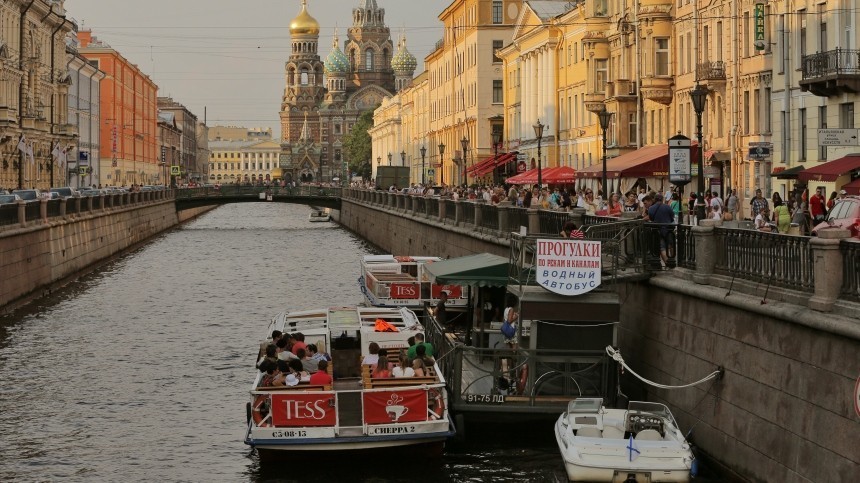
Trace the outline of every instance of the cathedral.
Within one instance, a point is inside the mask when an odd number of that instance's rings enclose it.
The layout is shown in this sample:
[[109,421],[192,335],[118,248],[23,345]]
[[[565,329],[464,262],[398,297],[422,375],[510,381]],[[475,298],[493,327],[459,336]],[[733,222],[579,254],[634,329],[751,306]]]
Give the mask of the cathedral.
[[418,61],[406,48],[405,37],[401,38],[395,51],[388,28],[385,23],[385,10],[378,7],[376,0],[361,0],[359,6],[353,9],[351,26],[341,49],[338,33],[334,33],[331,51],[323,63],[318,52],[320,24],[309,14],[307,0],[303,0],[300,13],[290,22],[291,54],[285,66],[285,87],[281,107],[281,137],[280,174],[276,170],[273,177],[289,182],[331,182],[334,178],[347,179],[349,175],[347,167],[348,162],[342,150],[342,140],[363,112],[375,109],[383,99],[410,85]]

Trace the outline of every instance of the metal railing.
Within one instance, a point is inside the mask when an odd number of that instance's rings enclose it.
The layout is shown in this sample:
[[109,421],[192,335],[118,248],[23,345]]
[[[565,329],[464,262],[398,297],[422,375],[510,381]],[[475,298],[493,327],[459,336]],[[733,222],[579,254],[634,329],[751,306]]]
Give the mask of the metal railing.
[[566,211],[539,210],[539,224],[541,233],[558,234],[560,233],[565,223],[570,221],[570,213]]
[[679,224],[676,229],[677,251],[677,266],[690,269],[695,269],[696,265],[695,238],[693,234],[691,225]]
[[522,226],[529,227],[529,217],[528,208],[512,207],[507,210],[508,215],[507,220],[507,227],[503,227],[507,233],[514,232],[519,233]]
[[794,236],[739,229],[718,228],[715,231],[717,253],[715,267],[716,272],[738,278],[812,293],[814,287],[813,257],[809,237]]
[[841,251],[843,258],[843,283],[841,293],[842,296],[860,302],[860,243],[853,241],[843,240],[840,245]]
[[841,74],[860,75],[860,50],[837,48],[833,50],[803,56],[801,60],[802,78],[803,80]]
[[449,199],[443,201],[445,205],[445,219],[452,223],[456,221],[456,202]]
[[426,198],[426,205],[428,216],[434,219],[438,219],[440,210],[439,205],[439,200],[434,198]]
[[41,220],[41,203],[38,201],[27,202],[25,208],[25,218],[27,222],[35,222]]
[[601,216],[589,215],[583,215],[583,225],[593,225],[611,223],[615,223],[619,221],[618,217]]
[[61,216],[61,200],[57,199],[53,200],[49,200],[47,203],[47,217],[50,218],[57,217]]
[[494,205],[482,204],[477,206],[481,213],[481,221],[480,226],[484,228],[495,230],[499,230],[499,215],[498,208]]
[[0,226],[7,226],[16,225],[20,223],[18,215],[18,205],[13,203],[14,204],[8,204],[0,205]]
[[477,204],[473,202],[467,202],[462,205],[463,220],[461,222],[470,225],[475,225],[475,212]]

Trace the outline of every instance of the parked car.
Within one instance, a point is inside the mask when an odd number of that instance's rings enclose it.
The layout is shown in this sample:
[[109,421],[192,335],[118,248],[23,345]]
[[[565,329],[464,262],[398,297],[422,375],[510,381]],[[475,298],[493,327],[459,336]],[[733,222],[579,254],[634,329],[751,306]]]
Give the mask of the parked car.
[[22,190],[15,190],[11,193],[18,195],[23,201],[30,202],[39,200],[42,198],[42,194],[40,190],[36,189],[24,189]]
[[79,192],[75,188],[69,187],[56,187],[49,190],[53,193],[58,193],[62,198],[77,197],[79,196]]
[[96,189],[91,189],[87,190],[82,190],[79,194],[83,197],[88,197],[99,196],[103,194],[104,193],[100,190]]
[[50,192],[43,193],[47,199],[52,200],[58,200],[62,198],[63,198],[60,194],[60,193],[54,191],[50,191]]
[[19,202],[17,201],[21,201],[21,197],[16,194],[0,194],[0,205],[5,204],[13,204]]
[[860,238],[860,197],[854,196],[849,196],[845,198],[838,200],[830,211],[826,220],[813,228],[812,233],[817,236],[821,230],[825,230],[831,227],[836,227],[848,230],[852,232],[852,237]]

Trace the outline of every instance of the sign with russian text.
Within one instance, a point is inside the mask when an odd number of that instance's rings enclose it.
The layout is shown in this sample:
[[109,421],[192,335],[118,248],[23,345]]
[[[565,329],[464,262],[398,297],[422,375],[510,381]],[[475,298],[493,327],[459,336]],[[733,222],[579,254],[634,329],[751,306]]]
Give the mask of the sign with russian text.
[[552,292],[567,296],[580,295],[588,292],[601,285],[602,255],[602,245],[600,241],[584,240],[550,239],[537,239],[536,247],[537,282],[544,288]]
[[691,141],[689,137],[678,135],[668,139],[669,165],[669,182],[680,187],[692,181],[691,156]]
[[756,3],[754,12],[755,18],[755,40],[760,42],[754,43],[756,50],[764,50],[766,45],[763,41],[765,40],[765,7],[763,3]]
[[428,417],[428,402],[427,391],[420,389],[415,390],[400,390],[367,392],[363,393],[364,423],[369,424],[388,424],[427,421]]
[[458,285],[443,285],[431,284],[431,298],[436,299],[440,297],[442,290],[446,291],[449,299],[453,299],[462,298],[462,287]]
[[396,299],[418,299],[420,295],[420,285],[417,283],[392,283],[390,286],[390,297]]
[[333,393],[318,393],[314,394],[302,393],[279,393],[271,395],[271,407],[273,424],[277,427],[331,426],[336,425],[335,399]]

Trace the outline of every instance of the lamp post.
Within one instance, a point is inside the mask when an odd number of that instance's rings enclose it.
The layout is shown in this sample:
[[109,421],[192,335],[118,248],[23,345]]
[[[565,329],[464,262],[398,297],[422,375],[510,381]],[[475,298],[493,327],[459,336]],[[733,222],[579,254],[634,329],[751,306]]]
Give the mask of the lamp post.
[[468,165],[468,158],[467,154],[469,142],[465,135],[461,140],[462,151],[463,149],[464,183],[467,189],[468,187],[468,175],[467,171]]
[[402,166],[405,166],[405,162],[406,154],[405,150],[403,151],[401,151],[400,156],[401,156]]
[[426,147],[422,145],[422,146],[419,151],[420,151],[422,162],[422,171],[421,182],[422,186],[426,186],[425,176],[426,170],[425,165]]
[[533,125],[535,136],[537,140],[537,149],[538,179],[537,177],[538,185],[538,190],[542,189],[542,171],[541,148],[541,141],[543,133],[545,127],[538,118],[537,124]]
[[497,167],[495,165],[497,162],[499,145],[501,141],[501,132],[497,131],[493,131],[492,134],[494,153],[494,161],[493,159],[494,166],[493,170],[494,176],[493,175],[494,181],[493,179],[495,185],[498,182],[496,174],[498,172],[496,171]]
[[703,220],[705,216],[704,191],[705,190],[704,181],[703,152],[702,114],[704,112],[707,99],[708,89],[697,82],[695,88],[690,92],[690,96],[697,119],[697,138],[699,146],[698,169],[698,194],[696,206],[697,216],[698,220]]
[[440,173],[440,185],[444,187],[444,157],[443,157],[445,149],[445,144],[440,142],[438,146],[438,150],[440,159],[439,165]]
[[389,152],[387,157],[388,159],[388,165],[391,166],[392,158],[393,157],[391,152]]
[[602,146],[603,150],[602,175],[603,198],[606,202],[610,197],[607,185],[607,146],[606,133],[610,123],[613,113],[607,111],[605,105],[604,105],[603,109],[597,113],[602,131]]

